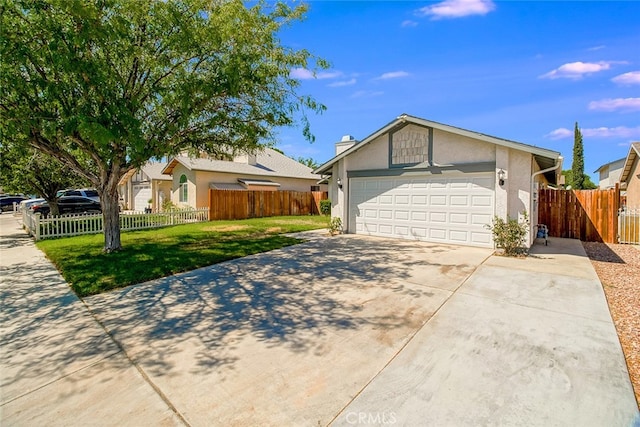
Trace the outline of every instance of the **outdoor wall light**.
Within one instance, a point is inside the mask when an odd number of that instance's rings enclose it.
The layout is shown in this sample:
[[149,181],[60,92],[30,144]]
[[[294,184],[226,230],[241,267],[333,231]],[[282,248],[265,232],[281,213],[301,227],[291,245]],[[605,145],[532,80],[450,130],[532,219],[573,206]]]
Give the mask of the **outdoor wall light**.
[[503,186],[505,182],[505,171],[502,169],[500,169],[497,173],[498,178],[500,187],[501,186]]
[[342,183],[341,178],[338,178],[336,182],[337,182],[337,185],[339,189],[342,189],[343,185],[342,187]]

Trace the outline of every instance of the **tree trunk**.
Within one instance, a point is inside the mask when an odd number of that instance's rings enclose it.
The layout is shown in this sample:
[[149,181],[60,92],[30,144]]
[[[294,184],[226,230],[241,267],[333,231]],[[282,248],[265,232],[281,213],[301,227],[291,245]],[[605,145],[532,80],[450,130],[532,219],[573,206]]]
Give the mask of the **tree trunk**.
[[56,216],[60,215],[59,214],[59,207],[57,202],[57,198],[54,197],[54,198],[50,200],[46,200],[49,206],[49,215]]
[[119,217],[119,197],[117,189],[117,180],[113,180],[116,185],[108,185],[108,187],[104,189],[101,195],[101,203],[103,216],[104,236],[104,247],[103,251],[106,253],[117,251],[122,249]]

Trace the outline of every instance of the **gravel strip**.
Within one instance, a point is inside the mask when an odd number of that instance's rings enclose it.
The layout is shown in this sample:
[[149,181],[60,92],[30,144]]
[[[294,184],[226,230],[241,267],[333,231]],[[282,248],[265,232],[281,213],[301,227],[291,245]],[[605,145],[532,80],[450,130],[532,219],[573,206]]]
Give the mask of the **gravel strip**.
[[610,311],[622,346],[635,393],[636,401],[640,404],[640,248],[629,245],[609,244],[590,242],[583,242],[584,247],[603,285]]

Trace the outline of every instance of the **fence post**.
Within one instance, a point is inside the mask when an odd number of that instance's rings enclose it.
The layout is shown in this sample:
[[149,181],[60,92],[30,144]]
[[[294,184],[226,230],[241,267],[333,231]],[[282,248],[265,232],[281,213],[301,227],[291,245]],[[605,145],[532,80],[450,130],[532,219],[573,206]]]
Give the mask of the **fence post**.
[[35,216],[35,237],[36,241],[40,240],[40,233],[41,229],[40,225],[41,219],[41,215],[40,213],[36,213]]

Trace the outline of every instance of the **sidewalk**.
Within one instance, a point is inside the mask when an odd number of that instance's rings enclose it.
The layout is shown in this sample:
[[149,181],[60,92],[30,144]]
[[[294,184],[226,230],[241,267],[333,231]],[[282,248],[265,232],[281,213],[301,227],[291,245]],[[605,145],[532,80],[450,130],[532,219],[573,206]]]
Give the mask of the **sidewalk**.
[[71,291],[60,275],[22,230],[16,217],[10,214],[1,214],[0,222],[0,425],[7,426],[59,425],[64,426],[108,425],[129,426],[154,425],[182,425],[180,420],[143,377],[118,346],[94,319],[83,304]]

